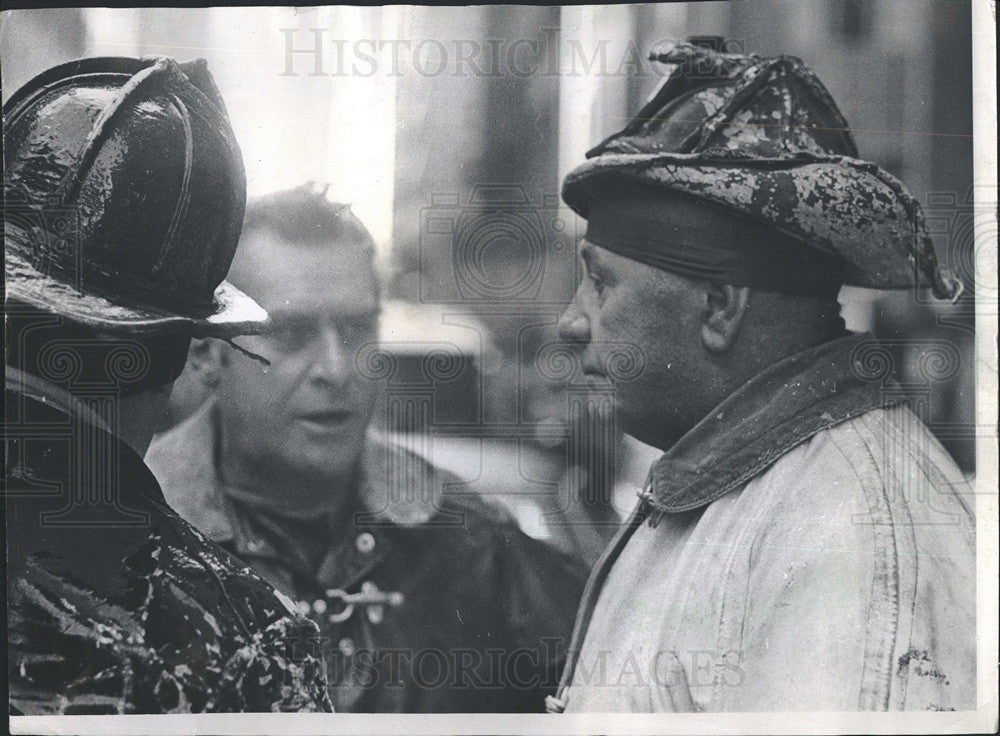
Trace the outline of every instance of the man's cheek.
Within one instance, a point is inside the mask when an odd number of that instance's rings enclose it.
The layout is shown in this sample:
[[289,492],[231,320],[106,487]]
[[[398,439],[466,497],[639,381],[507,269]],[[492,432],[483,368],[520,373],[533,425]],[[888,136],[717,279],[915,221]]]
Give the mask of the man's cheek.
[[359,382],[355,385],[361,397],[360,404],[366,421],[370,419],[381,394],[378,386],[371,384]]
[[635,328],[633,324],[634,312],[638,307],[625,298],[616,290],[614,294],[610,295],[597,311],[591,320],[591,334],[593,340],[611,343],[626,341]]
[[264,373],[264,369],[255,365],[231,369],[224,378],[220,388],[223,400],[249,419],[265,426],[277,421],[278,417],[272,410],[271,404],[276,393],[274,382]]

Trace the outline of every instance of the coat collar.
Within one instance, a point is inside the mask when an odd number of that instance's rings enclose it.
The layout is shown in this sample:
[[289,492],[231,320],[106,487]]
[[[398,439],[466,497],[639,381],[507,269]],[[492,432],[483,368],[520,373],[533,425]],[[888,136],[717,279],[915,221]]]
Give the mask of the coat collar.
[[870,334],[855,334],[829,341],[782,360],[753,378],[721,403],[666,452],[651,468],[648,491],[641,495],[656,511],[674,513],[700,508],[740,488],[779,458],[817,433],[866,412],[901,400],[898,392],[886,392],[883,377],[872,373],[870,362],[880,343]]
[[88,406],[63,389],[50,382],[14,367],[5,366],[5,388],[20,395],[28,397],[47,405],[68,416],[77,418],[81,422],[95,426],[109,433],[111,429],[104,420]]
[[[231,542],[239,537],[238,525],[230,510],[217,468],[218,446],[218,409],[213,398],[182,423],[155,438],[146,456],[146,462],[159,480],[168,503],[186,520],[215,542]],[[357,490],[357,500],[363,512],[364,521],[373,526],[398,526],[411,527],[424,524],[434,516],[439,506],[443,480],[426,460],[381,440],[370,432],[363,459],[362,480]],[[393,493],[390,481],[402,491]]]

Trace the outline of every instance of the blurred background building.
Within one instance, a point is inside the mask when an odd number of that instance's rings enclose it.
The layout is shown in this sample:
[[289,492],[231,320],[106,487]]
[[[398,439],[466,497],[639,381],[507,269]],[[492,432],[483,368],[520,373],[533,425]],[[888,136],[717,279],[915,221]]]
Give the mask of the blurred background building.
[[578,275],[573,247],[581,224],[558,200],[560,179],[598,141],[622,127],[666,71],[647,61],[647,51],[660,40],[698,35],[720,35],[732,51],[799,55],[818,73],[854,128],[861,155],[894,173],[925,203],[940,253],[967,283],[967,296],[956,305],[940,305],[910,293],[885,294],[846,289],[841,298],[850,327],[879,332],[892,351],[894,370],[934,431],[970,474],[974,469],[972,104],[970,6],[966,0],[737,0],[733,1],[604,6],[334,7],[172,9],[63,9],[2,12],[0,23],[4,99],[33,75],[57,63],[88,55],[159,55],[206,58],[226,101],[245,156],[250,194],[282,189],[310,179],[329,181],[331,198],[352,203],[378,242],[392,306],[382,336],[405,364],[429,330],[452,362],[427,379],[401,379],[396,396],[425,404],[423,426],[384,427],[510,506],[527,530],[594,558],[624,509],[630,505],[655,452],[622,437],[611,421],[599,418],[574,388],[572,364],[554,341],[556,319],[572,295]]

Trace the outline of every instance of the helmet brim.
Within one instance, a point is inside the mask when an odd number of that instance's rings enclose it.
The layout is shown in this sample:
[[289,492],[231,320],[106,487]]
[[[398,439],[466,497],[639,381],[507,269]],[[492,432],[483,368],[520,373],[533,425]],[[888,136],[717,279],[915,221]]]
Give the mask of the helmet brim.
[[75,323],[103,332],[135,335],[188,334],[194,337],[231,337],[246,334],[259,334],[270,330],[270,322],[266,311],[251,298],[225,280],[215,290],[211,313],[202,317],[191,317],[152,307],[122,304],[102,295],[82,292],[69,283],[40,271],[18,253],[8,248],[5,253],[5,277],[6,299],[45,313],[57,315]]
[[609,184],[624,179],[687,194],[727,208],[839,259],[845,266],[845,284],[875,289],[902,289],[931,285],[939,298],[954,299],[961,293],[961,283],[939,267],[918,205],[898,180],[869,162],[842,156],[798,156],[786,159],[740,158],[737,152],[729,156],[668,153],[650,154],[603,154],[592,158],[566,175],[561,197],[577,214],[587,218],[591,202],[603,196]]

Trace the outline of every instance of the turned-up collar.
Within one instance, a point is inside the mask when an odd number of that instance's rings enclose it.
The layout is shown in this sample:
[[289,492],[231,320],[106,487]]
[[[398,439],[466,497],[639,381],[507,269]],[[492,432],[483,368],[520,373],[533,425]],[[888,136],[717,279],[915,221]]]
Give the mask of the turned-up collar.
[[[217,466],[219,437],[217,405],[210,399],[194,414],[176,427],[155,438],[145,459],[159,480],[169,503],[186,519],[214,541],[229,542],[238,536]],[[416,526],[426,523],[437,511],[443,482],[424,459],[395,448],[372,435],[367,440],[362,465],[362,478],[357,489],[357,502],[361,509],[357,521],[372,526]],[[387,479],[392,479],[399,492],[392,492]]]
[[46,380],[16,368],[8,366],[5,369],[5,388],[19,394],[30,397],[67,415],[77,417],[81,422],[95,426],[109,433],[112,431],[103,418],[92,409],[67,391]]
[[757,375],[728,397],[670,448],[651,468],[649,488],[642,496],[655,510],[671,513],[689,511],[706,505],[744,486],[787,452],[819,432],[871,410],[901,401],[899,391],[886,391],[885,377],[872,370],[871,359],[880,355],[877,339],[869,334],[852,334],[816,346],[784,359]]

